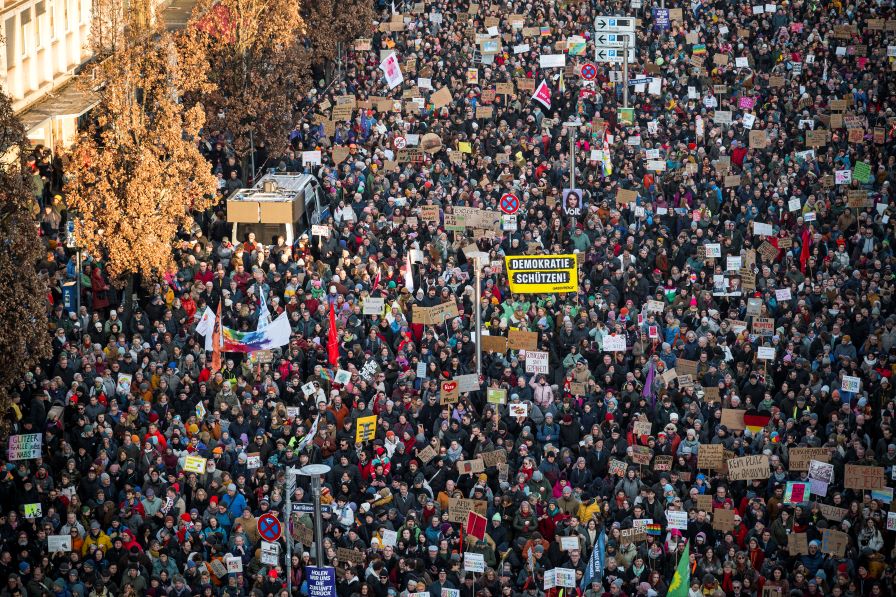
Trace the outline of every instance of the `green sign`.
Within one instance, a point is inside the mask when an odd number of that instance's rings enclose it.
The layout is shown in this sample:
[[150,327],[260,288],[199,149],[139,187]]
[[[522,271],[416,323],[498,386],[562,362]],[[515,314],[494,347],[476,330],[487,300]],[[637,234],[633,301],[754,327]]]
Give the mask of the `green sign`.
[[863,184],[867,183],[871,181],[871,169],[870,164],[860,161],[855,164],[853,172],[853,178]]
[[488,388],[487,393],[487,402],[495,404],[502,404],[506,403],[507,391],[506,389],[494,388]]
[[620,121],[624,124],[633,124],[634,108],[619,108],[618,111]]

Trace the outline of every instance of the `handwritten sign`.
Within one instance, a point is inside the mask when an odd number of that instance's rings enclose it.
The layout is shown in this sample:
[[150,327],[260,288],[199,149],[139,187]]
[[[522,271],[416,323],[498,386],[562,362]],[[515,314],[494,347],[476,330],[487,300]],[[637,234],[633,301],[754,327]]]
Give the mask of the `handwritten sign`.
[[732,458],[727,461],[729,479],[733,481],[740,480],[748,481],[754,479],[768,479],[770,473],[768,456],[764,455],[756,455],[737,458]]

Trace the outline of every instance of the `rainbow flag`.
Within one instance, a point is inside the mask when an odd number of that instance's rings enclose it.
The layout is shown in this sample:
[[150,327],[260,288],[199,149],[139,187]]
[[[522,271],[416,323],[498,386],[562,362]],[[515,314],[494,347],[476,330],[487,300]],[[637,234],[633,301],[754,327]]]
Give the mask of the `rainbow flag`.
[[662,533],[662,528],[661,524],[656,523],[646,524],[646,534],[654,536],[660,536]]
[[261,330],[243,332],[226,327],[222,327],[223,347],[223,352],[235,352],[250,353],[260,350],[267,350],[280,347],[289,343],[291,329],[286,311]]

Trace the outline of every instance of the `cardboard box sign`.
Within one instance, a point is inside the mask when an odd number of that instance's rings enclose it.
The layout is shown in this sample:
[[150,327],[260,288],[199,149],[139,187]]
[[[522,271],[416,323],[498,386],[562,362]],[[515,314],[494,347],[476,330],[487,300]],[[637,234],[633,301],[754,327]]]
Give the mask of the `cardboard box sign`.
[[844,487],[848,489],[869,490],[886,489],[886,480],[884,467],[857,465],[853,464],[846,464],[844,472]]
[[769,479],[770,473],[768,455],[754,455],[727,460],[729,480],[734,481],[740,480],[749,481],[755,479]]
[[734,510],[730,510],[722,508],[711,510],[712,518],[712,529],[724,532],[734,530],[734,517],[735,513]]
[[511,350],[537,350],[538,346],[538,332],[533,332],[522,330],[509,330],[508,335],[508,348]]
[[830,462],[831,458],[831,451],[827,448],[791,448],[789,451],[789,470],[793,472],[804,471],[808,471],[811,459],[824,462]]
[[487,512],[487,502],[484,500],[478,500],[459,498],[449,498],[449,504],[448,513],[450,522],[461,523],[466,523],[469,512],[476,512],[484,516]]
[[698,451],[698,460],[697,469],[707,469],[720,470],[724,464],[724,446],[721,444],[700,444]]

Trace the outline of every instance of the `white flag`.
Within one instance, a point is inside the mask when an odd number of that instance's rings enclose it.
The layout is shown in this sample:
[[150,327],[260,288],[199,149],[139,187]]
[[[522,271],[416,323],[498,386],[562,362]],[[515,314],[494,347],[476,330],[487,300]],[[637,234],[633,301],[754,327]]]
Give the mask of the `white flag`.
[[404,80],[396,54],[392,52],[382,61],[379,67],[384,72],[387,84],[390,90],[401,84]]
[[196,326],[196,333],[205,336],[205,351],[213,351],[213,334],[216,322],[216,317],[214,312],[207,306]]
[[409,251],[406,255],[405,286],[411,294],[414,290],[413,271],[412,266],[410,259],[410,254]]

